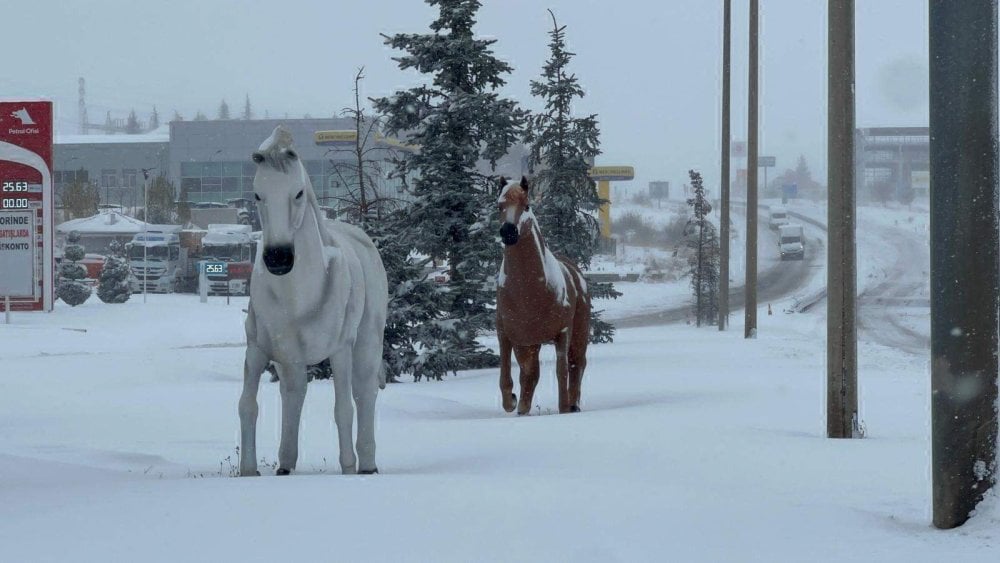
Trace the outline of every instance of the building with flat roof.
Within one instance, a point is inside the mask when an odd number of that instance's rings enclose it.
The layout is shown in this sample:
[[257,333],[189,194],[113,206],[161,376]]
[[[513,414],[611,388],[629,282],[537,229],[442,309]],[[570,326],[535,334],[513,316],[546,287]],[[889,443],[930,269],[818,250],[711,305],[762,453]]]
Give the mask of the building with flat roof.
[[[132,209],[142,205],[142,169],[156,168],[150,176],[162,174],[175,186],[177,198],[200,204],[252,198],[252,183],[256,168],[250,156],[279,124],[291,130],[297,151],[306,169],[321,206],[340,210],[350,198],[351,187],[358,184],[354,161],[354,120],[347,118],[305,118],[290,119],[174,121],[152,132],[142,134],[82,135],[57,136],[54,150],[55,184],[57,196],[74,180],[87,181],[99,187],[102,204]],[[388,177],[394,166],[391,160],[400,153],[418,149],[395,139],[374,135],[366,141],[366,158],[379,162],[382,170],[374,179],[381,196],[406,201],[412,199],[400,179]],[[477,166],[479,173],[516,178],[528,173],[525,146],[517,145],[498,162],[494,172],[484,160]]]
[[856,129],[856,178],[858,195],[862,198],[871,201],[906,200],[909,193],[916,199],[929,198],[929,127],[873,127]]
[[58,203],[64,188],[75,181],[88,182],[99,188],[102,204],[130,208],[141,204],[142,169],[154,169],[153,174],[167,171],[169,164],[169,129],[165,126],[146,134],[56,135],[53,153],[53,182]]

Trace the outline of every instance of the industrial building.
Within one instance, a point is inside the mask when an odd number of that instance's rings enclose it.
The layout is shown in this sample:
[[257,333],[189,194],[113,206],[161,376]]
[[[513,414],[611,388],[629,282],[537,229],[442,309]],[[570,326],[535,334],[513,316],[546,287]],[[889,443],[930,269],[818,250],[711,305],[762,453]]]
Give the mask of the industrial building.
[[929,127],[874,127],[856,129],[856,171],[857,191],[861,201],[907,201],[911,199],[925,199],[929,197]]

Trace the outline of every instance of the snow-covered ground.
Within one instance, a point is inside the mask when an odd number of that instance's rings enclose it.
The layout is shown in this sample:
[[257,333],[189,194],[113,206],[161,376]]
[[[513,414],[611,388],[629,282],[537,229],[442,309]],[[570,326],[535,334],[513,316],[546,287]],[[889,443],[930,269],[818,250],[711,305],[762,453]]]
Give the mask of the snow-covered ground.
[[[93,298],[78,309],[59,304],[54,314],[14,314],[14,325],[0,327],[0,561],[273,561],[277,560],[412,561],[996,561],[1000,555],[1000,512],[994,499],[966,526],[950,532],[930,528],[928,369],[924,358],[863,340],[860,372],[862,416],[870,436],[862,441],[824,439],[824,313],[759,315],[759,339],[743,340],[739,314],[727,333],[681,325],[619,330],[615,344],[592,347],[584,385],[583,414],[550,415],[556,406],[552,351],[546,349],[535,417],[508,416],[499,407],[496,369],[464,373],[445,382],[391,385],[378,398],[378,476],[340,476],[337,470],[330,383],[313,382],[306,404],[299,471],[292,477],[230,478],[237,441],[236,405],[242,374],[242,299],[199,301],[194,295],[152,295],[145,306],[138,296],[124,305],[106,305]],[[262,388],[259,454],[271,463],[277,454],[278,386],[265,383]]]

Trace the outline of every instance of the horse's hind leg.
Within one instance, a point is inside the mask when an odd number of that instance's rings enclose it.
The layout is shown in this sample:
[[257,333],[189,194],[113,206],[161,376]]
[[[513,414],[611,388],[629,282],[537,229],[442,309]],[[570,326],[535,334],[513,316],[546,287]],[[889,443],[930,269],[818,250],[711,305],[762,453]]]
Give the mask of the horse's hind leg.
[[539,378],[539,357],[540,345],[532,345],[530,346],[514,346],[514,352],[520,368],[520,380],[521,394],[517,411],[519,415],[524,415],[529,413],[533,402],[533,397]]
[[517,398],[513,391],[513,381],[511,371],[512,367],[511,362],[511,357],[513,346],[510,340],[506,337],[502,331],[498,330],[498,335],[500,359],[500,377],[499,384],[503,408],[507,413],[511,412],[515,409]]
[[373,474],[378,472],[375,457],[376,452],[375,429],[375,406],[380,383],[380,371],[382,367],[381,342],[375,343],[364,342],[359,334],[359,342],[355,346],[352,391],[357,410],[357,421],[358,427],[356,444],[358,460],[358,474]]
[[256,453],[256,425],[258,414],[258,407],[257,396],[261,376],[269,361],[266,357],[254,343],[250,341],[247,348],[244,367],[244,384],[238,407],[241,430],[241,441],[239,461],[240,476],[258,476]]
[[299,430],[302,410],[308,383],[305,363],[281,364],[279,385],[282,407],[282,426],[278,457],[279,466],[277,470],[277,475],[288,475],[297,465]]
[[352,348],[348,347],[334,354],[331,360],[335,392],[334,418],[337,427],[339,446],[339,460],[343,474],[353,474],[357,472],[357,460],[352,440],[353,436],[354,407],[352,400],[352,388],[354,368]]
[[555,338],[556,358],[557,356],[556,368],[556,372],[558,388],[558,404],[560,413],[569,413],[571,403],[568,388],[568,353],[570,338],[565,329]]
[[569,367],[568,374],[569,412],[580,412],[581,387],[583,375],[587,364],[586,353],[589,342],[590,333],[589,322],[589,308],[581,313],[579,310],[574,321],[574,328],[570,340],[568,353]]

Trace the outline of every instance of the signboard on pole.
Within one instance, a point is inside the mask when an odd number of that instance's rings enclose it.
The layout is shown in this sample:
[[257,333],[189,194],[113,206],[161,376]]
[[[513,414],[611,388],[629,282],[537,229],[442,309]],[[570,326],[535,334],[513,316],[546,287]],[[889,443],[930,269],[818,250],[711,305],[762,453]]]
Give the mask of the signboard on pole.
[[594,166],[589,171],[589,176],[596,181],[627,181],[634,179],[634,168],[631,166]]
[[669,181],[652,181],[648,183],[649,189],[649,194],[651,198],[658,199],[666,198],[669,199]]
[[776,157],[772,156],[759,156],[758,159],[758,165],[761,167],[774,167],[776,164]]
[[9,296],[11,311],[52,310],[54,298],[53,271],[52,145],[53,141],[52,114],[52,103],[47,101],[20,102],[0,102],[0,309],[4,308],[4,298]]

